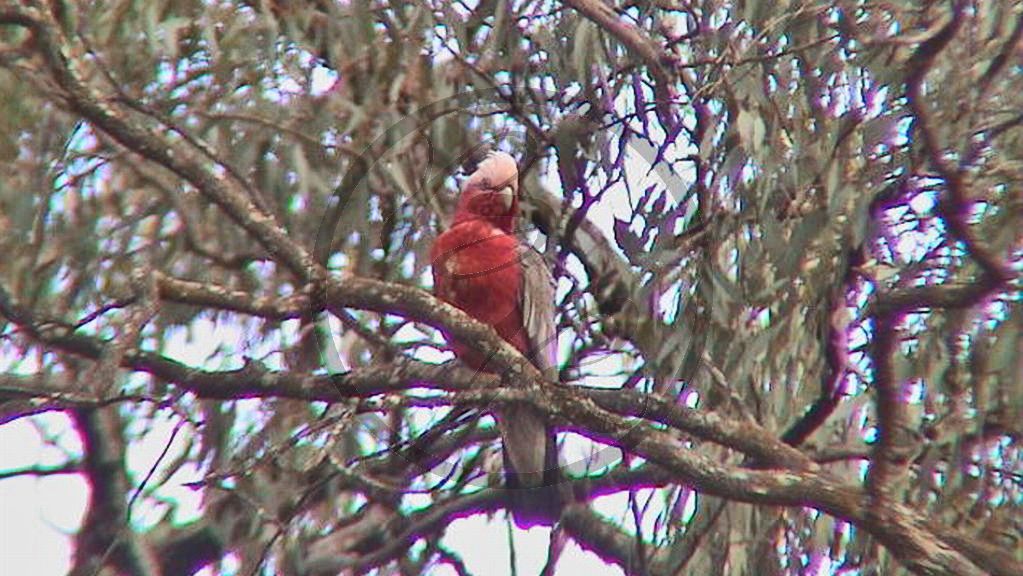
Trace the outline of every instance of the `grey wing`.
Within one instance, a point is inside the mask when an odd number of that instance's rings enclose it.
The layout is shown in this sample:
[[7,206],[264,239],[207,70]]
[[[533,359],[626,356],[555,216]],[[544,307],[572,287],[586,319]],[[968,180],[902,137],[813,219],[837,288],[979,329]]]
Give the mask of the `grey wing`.
[[523,325],[530,348],[530,358],[536,366],[550,378],[556,379],[558,370],[557,355],[558,346],[555,319],[555,296],[556,284],[547,263],[539,252],[527,245],[522,245],[522,256],[523,284],[521,305]]
[[[517,525],[524,527],[536,524],[550,524],[559,517],[560,497],[557,491],[559,463],[556,435],[543,412],[526,403],[509,403],[501,409],[498,419],[503,440],[507,487],[511,488],[512,513]],[[527,356],[551,380],[557,380],[557,337],[555,320],[555,283],[543,256],[529,246],[522,245],[520,258],[523,274],[522,294],[520,303],[523,326],[530,351]]]

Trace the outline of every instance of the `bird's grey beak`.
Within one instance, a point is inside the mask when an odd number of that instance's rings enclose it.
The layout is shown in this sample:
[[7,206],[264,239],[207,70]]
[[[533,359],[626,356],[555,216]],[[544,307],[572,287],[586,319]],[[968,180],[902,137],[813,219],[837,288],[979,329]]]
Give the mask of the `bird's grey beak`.
[[506,186],[497,192],[501,200],[503,206],[506,212],[511,210],[514,203],[515,195],[515,191],[512,186]]

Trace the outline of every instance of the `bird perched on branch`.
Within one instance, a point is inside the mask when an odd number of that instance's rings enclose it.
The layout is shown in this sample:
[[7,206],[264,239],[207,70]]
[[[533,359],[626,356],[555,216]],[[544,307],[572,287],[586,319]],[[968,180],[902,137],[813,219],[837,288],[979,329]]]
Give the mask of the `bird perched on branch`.
[[[557,376],[554,298],[554,280],[540,253],[518,241],[515,228],[519,209],[517,164],[509,154],[489,151],[464,184],[450,227],[435,240],[431,254],[435,293],[441,299],[461,309],[476,319],[494,327],[498,334],[531,360],[537,368],[551,378]],[[502,436],[505,474],[513,520],[521,527],[554,523],[560,514],[561,501],[557,494],[558,460],[555,436],[542,412],[527,404],[507,404],[494,414]],[[487,359],[465,344],[448,338],[458,357],[472,369],[487,370]]]

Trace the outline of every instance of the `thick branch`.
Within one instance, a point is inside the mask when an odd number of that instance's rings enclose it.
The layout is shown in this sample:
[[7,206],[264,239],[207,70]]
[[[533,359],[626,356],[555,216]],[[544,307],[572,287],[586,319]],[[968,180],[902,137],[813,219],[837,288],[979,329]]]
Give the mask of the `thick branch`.
[[872,457],[868,485],[871,495],[878,500],[870,508],[879,514],[888,509],[890,503],[895,501],[895,480],[905,473],[909,462],[906,437],[909,427],[906,399],[902,391],[902,383],[897,379],[894,367],[894,356],[898,351],[898,325],[902,318],[902,314],[889,314],[877,318],[871,356],[874,363],[874,384],[876,392],[876,407],[878,418],[878,441]]
[[120,572],[134,576],[148,576],[156,573],[148,554],[128,525],[128,510],[125,495],[131,493],[124,461],[125,447],[121,419],[114,409],[81,409],[73,413],[75,424],[83,441],[83,457],[82,470],[89,481],[91,488],[89,505],[77,539],[72,575],[96,574],[109,563],[115,565]]
[[[736,500],[768,505],[811,506],[851,521],[879,538],[909,565],[929,574],[938,569],[964,574],[979,574],[979,570],[954,549],[935,557],[935,535],[916,512],[893,504],[891,514],[879,519],[870,514],[861,489],[841,484],[812,465],[806,470],[750,470],[731,467],[698,452],[684,449],[675,435],[612,413],[598,403],[600,395],[583,394],[579,389],[544,381],[540,372],[488,328],[446,305],[430,308],[436,301],[428,294],[418,289],[352,277],[345,284],[331,283],[330,289],[356,307],[402,314],[445,328],[464,341],[494,346],[493,364],[501,367],[519,383],[514,391],[478,393],[477,399],[488,400],[488,393],[517,401],[529,401],[552,416],[571,422],[576,430],[602,442],[622,445],[640,456],[658,464],[702,492]],[[253,364],[234,373],[229,382],[222,374],[202,372],[151,353],[127,353],[123,361],[138,370],[164,374],[184,388],[213,397],[233,398],[268,393],[328,399],[388,389],[400,381],[399,389],[422,384],[413,362],[341,375],[341,379],[269,372]],[[53,330],[42,331],[29,324],[25,330],[45,344],[97,359],[103,347],[90,337]],[[995,573],[1012,574],[1018,566],[1010,558],[985,555],[974,550],[969,556],[985,560],[985,567]],[[0,312],[14,321],[30,322],[31,318],[0,292]],[[451,390],[454,371],[449,367],[435,367],[435,376]],[[641,404],[631,407],[639,413],[656,413]],[[341,391],[327,389],[328,382],[343,384]],[[496,384],[498,377],[490,376],[490,383]],[[974,542],[963,538],[958,544]]]
[[274,298],[263,296],[253,296],[248,293],[208,283],[194,282],[173,278],[157,272],[156,279],[159,297],[168,301],[242,313],[277,321],[297,318],[313,309],[310,299],[306,295],[298,294],[282,298]]
[[[278,397],[331,402],[401,391],[417,386],[449,391],[472,392],[474,402],[484,405],[518,393],[541,404],[546,402],[541,380],[534,375],[526,393],[519,384],[514,390],[503,390],[501,377],[488,373],[477,373],[460,366],[429,364],[401,357],[388,364],[376,364],[343,374],[315,375],[284,371],[271,371],[254,361],[237,370],[208,371],[195,368],[155,353],[130,351],[123,358],[122,367],[155,375],[203,398],[228,399],[259,397]],[[732,420],[715,413],[702,412],[661,398],[630,391],[557,386],[571,392],[575,401],[582,399],[600,408],[622,416],[639,417],[664,424],[706,440],[719,443],[744,453],[762,462],[799,469],[812,469],[816,466],[807,456],[783,443],[755,423]],[[99,360],[107,343],[95,337],[77,334],[44,320],[38,319],[19,307],[0,288],[0,315],[13,319],[27,333],[44,345],[94,360]],[[75,391],[73,382],[60,379],[46,379],[41,377],[6,377],[0,380],[0,396],[28,398],[39,397],[66,398],[80,404],[110,400],[92,398]],[[249,307],[244,298],[239,297],[240,307]],[[515,380],[520,383],[531,379],[525,375]]]
[[667,551],[656,551],[654,547],[638,544],[635,537],[624,532],[616,525],[604,519],[584,505],[575,505],[565,509],[561,520],[564,530],[581,546],[597,555],[606,562],[616,564],[621,567],[626,574],[646,574],[650,575],[671,574],[667,566]]

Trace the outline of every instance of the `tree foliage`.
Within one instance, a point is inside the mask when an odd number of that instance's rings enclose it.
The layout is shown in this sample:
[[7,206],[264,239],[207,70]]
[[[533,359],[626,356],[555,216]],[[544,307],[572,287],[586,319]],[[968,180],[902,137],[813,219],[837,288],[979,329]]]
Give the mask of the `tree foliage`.
[[[457,542],[443,537],[454,519],[503,509],[497,436],[486,408],[495,402],[533,402],[560,426],[572,498],[552,538],[550,568],[567,538],[629,574],[1023,573],[1023,304],[1023,3],[1007,1],[506,1],[32,2],[0,3],[0,248],[1,422],[64,412],[81,444],[58,469],[8,470],[4,476],[61,472],[84,475],[91,487],[88,509],[75,539],[74,574],[186,574],[234,556],[241,572],[295,574],[464,572]],[[550,382],[491,331],[428,295],[428,247],[452,209],[459,165],[487,144],[521,157],[525,238],[538,243],[559,280],[560,378]],[[181,443],[149,470],[128,467],[125,455],[160,422],[171,422]],[[474,374],[443,356],[440,327],[492,354],[501,374]],[[203,496],[199,515],[183,519],[164,490],[183,481]],[[147,507],[164,513],[155,522],[136,518]],[[616,493],[619,511],[593,501]]]

